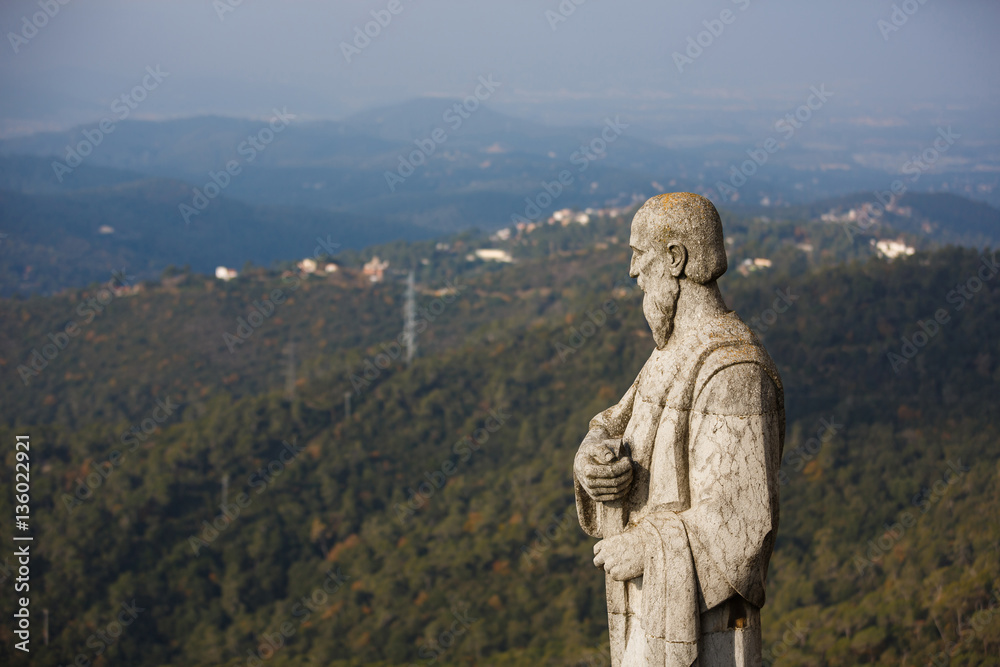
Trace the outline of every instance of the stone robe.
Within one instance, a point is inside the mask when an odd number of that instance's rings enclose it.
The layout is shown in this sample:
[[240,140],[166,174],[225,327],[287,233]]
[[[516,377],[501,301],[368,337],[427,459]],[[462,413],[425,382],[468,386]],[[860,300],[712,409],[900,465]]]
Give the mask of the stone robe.
[[[782,385],[776,368],[754,333],[732,311],[681,335],[674,333],[662,350],[655,350],[619,403],[593,418],[585,442],[621,437],[631,450],[634,480],[625,499],[609,503],[595,502],[575,479],[576,499],[581,526],[589,535],[603,539],[626,531],[641,534],[644,552],[644,575],[625,583],[606,578],[613,667],[644,665],[689,667],[699,659],[699,649],[710,654],[718,648],[705,640],[711,633],[743,628],[756,633],[759,652],[759,609],[765,600],[764,583],[778,523],[778,473],[783,446],[785,421]],[[701,664],[724,661],[705,654]]]

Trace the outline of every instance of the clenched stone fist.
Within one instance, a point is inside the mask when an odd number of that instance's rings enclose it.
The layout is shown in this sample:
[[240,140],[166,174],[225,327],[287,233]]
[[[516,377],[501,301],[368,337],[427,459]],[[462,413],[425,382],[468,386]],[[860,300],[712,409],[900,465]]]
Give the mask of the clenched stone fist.
[[633,475],[631,458],[626,454],[620,456],[616,455],[622,442],[618,439],[610,439],[588,436],[581,445],[574,462],[574,471],[577,478],[590,497],[599,502],[608,502],[623,498],[629,490]]

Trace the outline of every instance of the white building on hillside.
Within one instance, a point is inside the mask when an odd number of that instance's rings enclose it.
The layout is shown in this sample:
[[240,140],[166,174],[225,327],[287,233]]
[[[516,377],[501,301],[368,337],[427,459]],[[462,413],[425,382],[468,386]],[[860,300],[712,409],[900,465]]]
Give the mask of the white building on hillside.
[[384,273],[389,266],[389,262],[381,260],[378,256],[374,256],[371,260],[363,265],[363,274],[369,276],[370,281],[374,283],[381,282],[384,278]]
[[486,261],[492,261],[509,263],[513,262],[513,258],[508,251],[500,249],[477,249],[474,253],[474,257]]
[[904,242],[896,240],[884,240],[877,240],[876,246],[879,256],[885,257],[891,259],[904,255],[913,255],[915,252],[915,247],[907,246]]

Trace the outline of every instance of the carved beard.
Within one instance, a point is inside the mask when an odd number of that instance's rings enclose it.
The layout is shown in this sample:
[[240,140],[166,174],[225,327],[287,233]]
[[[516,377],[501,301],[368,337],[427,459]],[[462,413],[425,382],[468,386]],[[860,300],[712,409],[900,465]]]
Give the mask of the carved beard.
[[658,283],[655,289],[651,289],[645,293],[643,300],[643,312],[652,332],[657,349],[664,349],[672,333],[677,301],[680,289],[679,280],[670,276],[664,276]]

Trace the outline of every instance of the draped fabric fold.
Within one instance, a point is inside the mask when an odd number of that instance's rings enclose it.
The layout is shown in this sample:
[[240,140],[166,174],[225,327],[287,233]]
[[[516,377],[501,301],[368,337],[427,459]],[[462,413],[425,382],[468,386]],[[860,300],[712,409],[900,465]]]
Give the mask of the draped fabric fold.
[[671,514],[647,517],[638,527],[643,532],[646,552],[644,582],[642,593],[641,622],[645,638],[645,665],[660,667],[690,667],[698,656],[699,622],[700,618],[695,571],[685,526],[678,516]]

